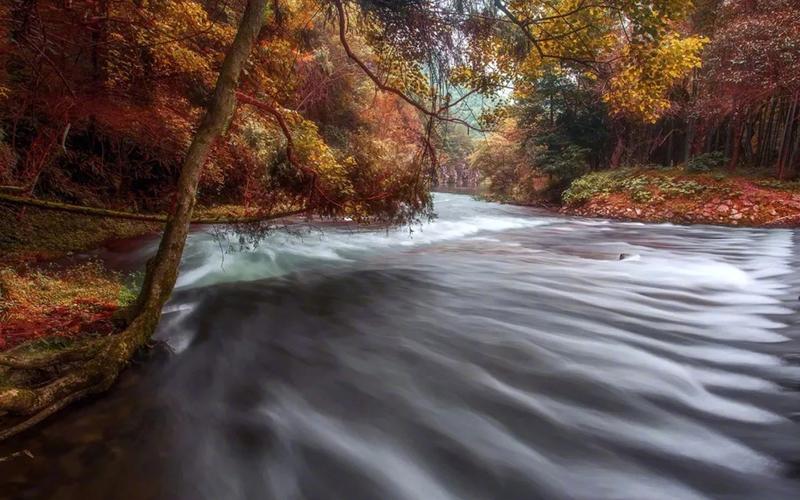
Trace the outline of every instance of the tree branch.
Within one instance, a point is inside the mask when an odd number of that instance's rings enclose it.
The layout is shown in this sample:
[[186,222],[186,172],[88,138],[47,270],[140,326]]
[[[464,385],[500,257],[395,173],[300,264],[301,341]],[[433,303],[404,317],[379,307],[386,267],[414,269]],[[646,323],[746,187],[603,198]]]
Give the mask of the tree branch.
[[463,120],[444,115],[443,113],[454,106],[460,99],[451,104],[449,103],[438,109],[432,110],[417,102],[401,90],[384,82],[355,54],[350,46],[346,35],[348,26],[346,13],[343,4],[341,0],[332,0],[337,11],[339,40],[349,58],[357,64],[361,69],[373,82],[379,90],[390,93],[395,95],[422,113],[428,116],[444,122],[458,123],[472,130],[480,132],[486,132],[486,130],[475,126]]
[[[25,197],[9,195],[0,193],[0,203],[28,206],[42,209],[80,214],[84,215],[150,222],[165,223],[169,216],[158,214],[143,214],[76,205]],[[241,217],[198,217],[191,220],[192,224],[229,224],[258,222],[296,215],[306,212],[309,208],[303,208],[274,213]]]

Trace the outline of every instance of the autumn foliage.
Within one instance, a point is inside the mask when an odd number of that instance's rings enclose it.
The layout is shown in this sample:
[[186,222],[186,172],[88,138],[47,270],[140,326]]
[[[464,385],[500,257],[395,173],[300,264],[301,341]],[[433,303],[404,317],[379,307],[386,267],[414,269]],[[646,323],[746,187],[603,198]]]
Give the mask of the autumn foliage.
[[[211,0],[116,1],[110,0],[15,0],[2,8],[0,91],[0,184],[19,186],[31,194],[80,204],[150,211],[168,210],[180,164],[213,85],[226,48],[232,40],[243,3]],[[224,140],[217,141],[203,172],[199,196],[203,204],[232,203],[266,210],[279,205],[309,206],[321,214],[345,214],[358,217],[397,217],[428,204],[419,150],[425,124],[395,96],[377,95],[362,72],[348,60],[335,37],[335,27],[324,4],[299,0],[275,3],[247,65],[241,92],[271,107],[287,124],[298,162],[293,166],[287,157],[287,140],[274,116],[255,106],[244,105],[237,113]],[[376,50],[380,41],[369,38],[370,18],[353,9],[352,15],[364,21],[351,29],[352,44],[391,81],[406,82],[403,87],[423,92],[424,80],[412,60],[402,69],[391,65],[399,58]]]
[[493,134],[472,158],[474,167],[484,171],[488,190],[498,197],[529,202],[542,195],[536,185],[544,174],[556,188],[567,189],[569,181],[591,171],[652,165],[682,166],[691,172],[795,179],[800,173],[800,3],[790,0],[746,1],[700,0],[696,2],[614,2],[599,7],[582,1],[546,3],[550,7],[538,11],[531,2],[506,2],[514,24],[536,45],[535,50],[518,52],[516,38],[498,35],[491,47],[496,55],[491,73],[503,72],[516,77],[514,91]]

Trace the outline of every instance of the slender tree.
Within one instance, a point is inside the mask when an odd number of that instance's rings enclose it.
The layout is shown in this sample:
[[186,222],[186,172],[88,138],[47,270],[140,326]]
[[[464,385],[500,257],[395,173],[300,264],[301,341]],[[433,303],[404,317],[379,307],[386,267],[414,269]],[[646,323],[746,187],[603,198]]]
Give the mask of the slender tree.
[[32,426],[72,402],[91,394],[107,390],[136,351],[150,339],[159,321],[162,307],[169,297],[174,287],[196,200],[197,188],[202,170],[212,144],[224,133],[234,113],[237,88],[242,69],[251,51],[267,12],[267,0],[248,0],[234,40],[227,52],[217,80],[215,90],[186,155],[180,174],[175,208],[168,220],[157,253],[148,266],[143,286],[128,327],[119,334],[41,359],[17,359],[9,357],[0,358],[0,363],[19,369],[40,369],[67,362],[76,362],[75,366],[64,375],[42,387],[5,389],[0,394],[0,414],[12,423],[0,431],[0,439],[13,435]]

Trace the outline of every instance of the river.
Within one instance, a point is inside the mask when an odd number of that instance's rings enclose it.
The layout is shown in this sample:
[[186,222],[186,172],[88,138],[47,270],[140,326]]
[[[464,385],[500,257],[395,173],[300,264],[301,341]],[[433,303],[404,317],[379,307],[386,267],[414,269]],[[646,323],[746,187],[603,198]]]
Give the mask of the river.
[[[340,226],[276,229],[257,243],[201,232],[192,233],[177,289],[167,307],[158,334],[174,351],[138,361],[108,395],[76,406],[30,433],[1,445],[0,457],[24,449],[30,453],[0,463],[0,493],[4,498],[93,499],[610,499],[797,498],[800,490],[800,252],[800,231],[625,223],[562,217],[533,209],[484,203],[459,194],[436,194],[436,221],[398,230],[366,230]],[[156,244],[146,239],[124,252],[106,250],[100,255],[115,266],[140,265]]]

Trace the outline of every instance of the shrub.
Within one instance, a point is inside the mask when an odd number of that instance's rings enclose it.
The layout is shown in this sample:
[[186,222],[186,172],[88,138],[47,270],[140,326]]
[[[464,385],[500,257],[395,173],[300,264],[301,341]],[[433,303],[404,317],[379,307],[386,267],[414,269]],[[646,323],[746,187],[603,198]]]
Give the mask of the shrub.
[[547,174],[557,183],[562,183],[567,184],[583,175],[587,172],[588,166],[587,158],[590,152],[589,149],[578,146],[573,144],[569,144],[559,151],[547,151],[543,153],[537,158],[543,172]]
[[693,173],[707,173],[715,169],[721,168],[727,161],[723,153],[719,151],[701,154],[689,160],[686,167],[686,171]]
[[580,204],[593,198],[614,193],[627,193],[634,202],[641,203],[647,203],[655,200],[657,195],[663,198],[668,198],[697,195],[709,187],[695,181],[678,179],[667,175],[645,175],[636,170],[626,169],[612,171],[596,172],[588,174],[574,181],[562,196],[562,200],[566,205]]
[[783,181],[776,179],[763,179],[755,182],[758,186],[770,189],[785,191],[800,191],[800,181]]
[[619,186],[619,181],[622,171],[606,171],[602,172],[595,172],[587,174],[573,181],[568,189],[563,193],[562,198],[563,202],[568,205],[579,204],[597,196],[606,195],[618,190]]

